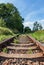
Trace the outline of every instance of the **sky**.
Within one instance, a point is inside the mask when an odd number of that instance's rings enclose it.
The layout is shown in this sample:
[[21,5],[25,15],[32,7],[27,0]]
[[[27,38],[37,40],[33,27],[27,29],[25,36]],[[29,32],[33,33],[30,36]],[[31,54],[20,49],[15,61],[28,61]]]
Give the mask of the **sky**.
[[41,24],[42,24],[42,25],[44,29],[44,0],[0,0],[0,3],[11,3],[15,5],[18,9],[21,15],[24,19],[23,25],[26,27],[27,26],[28,26],[32,29],[33,28],[33,24],[36,20],[37,21]]

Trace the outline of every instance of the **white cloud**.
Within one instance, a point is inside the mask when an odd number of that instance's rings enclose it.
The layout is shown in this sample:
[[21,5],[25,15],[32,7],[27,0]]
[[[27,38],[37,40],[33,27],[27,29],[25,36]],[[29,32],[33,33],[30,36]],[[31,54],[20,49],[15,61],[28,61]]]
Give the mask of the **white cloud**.
[[43,27],[44,30],[44,19],[42,20],[38,20],[38,21]]
[[[29,26],[32,30],[33,28],[33,23],[35,22],[31,21],[28,21],[23,23],[24,27],[25,27]],[[44,19],[42,20],[38,20],[38,21],[42,26],[44,30]]]
[[[27,26],[29,26],[32,30],[33,26],[33,23],[36,21],[30,21],[30,20],[32,17],[42,13],[44,13],[44,8],[43,8],[39,9],[39,10],[28,13],[26,17],[25,18],[25,22],[23,23],[25,28]],[[42,26],[44,30],[44,19],[39,20],[36,18],[38,22],[42,25]]]
[[32,30],[33,26],[33,23],[35,22],[28,21],[23,23],[24,27],[28,27],[27,26],[31,28]]

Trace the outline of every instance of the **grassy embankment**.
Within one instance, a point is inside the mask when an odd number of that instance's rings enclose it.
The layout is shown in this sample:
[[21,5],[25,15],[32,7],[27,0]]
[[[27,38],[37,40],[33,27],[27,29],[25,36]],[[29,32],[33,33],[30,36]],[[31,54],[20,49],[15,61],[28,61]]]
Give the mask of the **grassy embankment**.
[[[0,42],[2,42],[4,40],[14,36],[16,37],[20,36],[18,34],[14,34],[10,29],[2,27],[0,27]],[[7,53],[8,51],[8,49],[7,48],[3,48],[2,51],[2,52]],[[19,43],[20,42],[16,39],[15,38],[13,42],[15,43]]]
[[2,27],[0,27],[0,41],[4,40],[13,36],[14,34],[10,29]]
[[39,30],[41,31],[37,31],[31,34],[30,35],[41,42],[44,42],[44,30]]

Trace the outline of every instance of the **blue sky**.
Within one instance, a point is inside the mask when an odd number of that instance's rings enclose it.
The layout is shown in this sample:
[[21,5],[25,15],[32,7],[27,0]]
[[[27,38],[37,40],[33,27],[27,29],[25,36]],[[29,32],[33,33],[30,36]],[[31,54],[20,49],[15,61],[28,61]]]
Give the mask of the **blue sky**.
[[37,21],[42,24],[42,25],[44,29],[44,0],[0,0],[0,3],[12,3],[17,7],[20,12],[21,16],[25,19],[23,24],[25,25],[23,26],[30,26],[31,29],[33,27],[33,23],[36,21]]

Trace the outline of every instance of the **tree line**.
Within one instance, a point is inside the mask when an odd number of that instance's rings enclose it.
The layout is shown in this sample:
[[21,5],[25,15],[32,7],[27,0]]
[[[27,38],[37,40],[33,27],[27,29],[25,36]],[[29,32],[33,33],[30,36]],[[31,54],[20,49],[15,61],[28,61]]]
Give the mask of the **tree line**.
[[21,32],[19,33],[23,32],[23,22],[24,20],[21,16],[17,8],[12,4],[8,3],[6,4],[2,3],[1,5],[0,3],[0,26],[6,27],[12,30],[14,31],[12,32]]
[[[10,29],[15,33],[27,33],[32,32],[30,28],[29,27],[25,27],[25,29],[23,23],[24,19],[20,14],[20,13],[16,7],[12,4],[8,3],[7,4],[3,3],[1,4],[0,5],[0,27],[6,27]],[[42,29],[42,25],[40,24],[36,21],[33,25],[33,31],[41,30]]]

